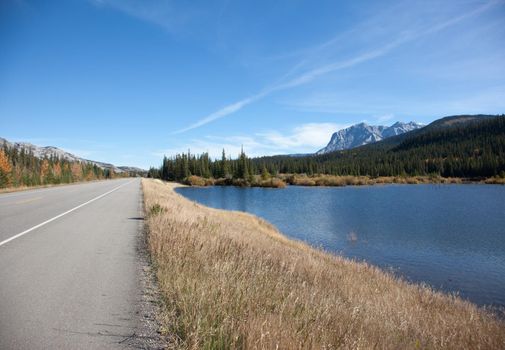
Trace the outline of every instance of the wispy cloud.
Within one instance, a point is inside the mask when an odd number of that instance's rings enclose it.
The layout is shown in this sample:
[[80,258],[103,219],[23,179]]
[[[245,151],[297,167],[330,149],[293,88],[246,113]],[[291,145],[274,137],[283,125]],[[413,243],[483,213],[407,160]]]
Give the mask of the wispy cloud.
[[[418,29],[405,30],[397,37],[382,45],[372,49],[365,50],[352,57],[316,67],[294,77],[290,77],[296,71],[306,63],[307,59],[302,60],[294,66],[286,76],[286,79],[265,88],[258,93],[228,105],[216,111],[188,126],[174,132],[175,134],[182,133],[195,129],[217,120],[233,114],[245,107],[275,92],[293,88],[310,83],[320,77],[376,59],[385,55],[400,46],[425,36],[432,35],[447,28],[455,25],[462,21],[485,11],[498,4],[500,1],[491,1],[473,10],[439,23],[431,24],[426,28]],[[314,51],[319,51],[323,48],[329,47],[341,38],[341,33],[340,35],[315,48]]]
[[348,60],[336,62],[316,69],[311,70],[290,80],[273,85],[266,88],[258,94],[251,96],[224,107],[210,114],[185,128],[175,131],[174,134],[182,133],[205,125],[211,122],[235,113],[244,107],[269,95],[277,91],[284,90],[306,84],[323,75],[342,69],[347,68],[383,55],[389,51],[394,47],[398,46],[400,42],[393,42],[381,48],[363,54],[355,57]]
[[255,134],[256,136],[262,140],[262,142],[277,150],[282,150],[292,152],[291,150],[295,150],[295,152],[303,151],[320,147],[327,144],[332,134],[336,131],[344,128],[350,125],[345,124],[325,123],[307,123],[295,127],[288,134],[275,131]]
[[[465,91],[455,91],[441,95],[435,95],[427,101],[418,99],[414,97],[405,97],[400,100],[387,94],[376,93],[361,95],[361,103],[356,103],[351,97],[354,92],[350,91],[348,96],[345,92],[340,96],[336,93],[318,93],[297,100],[282,102],[286,107],[301,111],[315,113],[341,114],[358,118],[371,118],[370,122],[384,123],[394,119],[401,119],[423,116],[425,123],[436,118],[451,115],[470,113],[505,113],[505,85],[496,85],[469,92]],[[415,116],[411,112],[415,110]]]
[[263,97],[267,95],[269,91],[264,91],[252,96],[246,98],[232,104],[228,105],[198,121],[192,124],[187,127],[174,132],[174,134],[182,133],[199,127],[209,123],[213,121],[224,117],[237,111]]
[[90,0],[90,2],[99,7],[106,8],[110,8],[124,13],[132,17],[151,23],[164,29],[170,32],[176,31],[183,24],[191,19],[194,19],[195,13],[191,12],[187,7],[184,11],[180,11],[176,6],[176,2],[161,0]]
[[210,156],[215,158],[220,157],[223,147],[229,155],[235,156],[239,153],[242,145],[249,156],[257,156],[298,153],[312,153],[325,146],[334,132],[349,126],[348,124],[325,123],[306,123],[294,127],[287,131],[283,132],[275,130],[269,130],[246,136],[242,135],[228,136],[224,137],[218,136],[209,136],[202,138],[190,140],[179,146],[155,152],[155,156],[172,155],[177,153],[186,152],[190,148],[193,153],[209,152]]
[[382,123],[387,122],[395,118],[395,115],[391,113],[387,114],[386,114],[373,117],[373,119],[377,121],[378,122]]
[[358,92],[352,89],[341,92],[323,92],[319,91],[312,94],[294,99],[288,99],[280,102],[284,107],[293,110],[312,113],[325,113],[334,115],[338,114],[350,116],[386,115],[391,113],[397,105],[397,100],[379,92],[373,94],[361,93],[359,102],[353,98]]

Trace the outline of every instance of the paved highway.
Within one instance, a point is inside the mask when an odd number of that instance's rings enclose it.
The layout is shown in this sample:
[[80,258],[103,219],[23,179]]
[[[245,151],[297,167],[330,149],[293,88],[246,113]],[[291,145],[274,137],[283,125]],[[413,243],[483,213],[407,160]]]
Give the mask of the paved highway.
[[0,195],[0,349],[102,349],[125,348],[131,346],[132,335],[139,334],[143,316],[140,307],[142,295],[138,247],[141,235],[141,191],[139,179],[121,179],[34,190]]

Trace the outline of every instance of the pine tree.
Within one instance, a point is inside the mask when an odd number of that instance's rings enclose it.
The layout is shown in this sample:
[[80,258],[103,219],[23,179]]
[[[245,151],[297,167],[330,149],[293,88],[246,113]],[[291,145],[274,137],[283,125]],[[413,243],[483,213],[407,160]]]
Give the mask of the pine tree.
[[225,151],[223,148],[222,153],[221,164],[221,168],[220,177],[224,178],[228,178],[230,174],[230,171],[228,161],[226,157]]
[[249,177],[250,173],[249,174],[248,160],[242,146],[238,161],[237,168],[235,175],[236,178],[241,179],[246,179]]
[[261,177],[263,180],[267,180],[270,179],[271,176],[266,167],[264,163],[263,165],[263,169],[262,170]]

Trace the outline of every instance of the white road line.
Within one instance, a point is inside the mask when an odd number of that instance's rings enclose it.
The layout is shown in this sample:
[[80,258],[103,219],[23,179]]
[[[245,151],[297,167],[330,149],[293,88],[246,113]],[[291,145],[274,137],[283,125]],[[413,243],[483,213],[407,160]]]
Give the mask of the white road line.
[[41,223],[26,230],[7,239],[1,242],[0,241],[0,246],[1,246],[28,233],[49,223],[86,205],[91,203],[117,190],[122,187],[128,185],[136,180],[132,180],[117,187],[92,199],[73,208],[54,217]]

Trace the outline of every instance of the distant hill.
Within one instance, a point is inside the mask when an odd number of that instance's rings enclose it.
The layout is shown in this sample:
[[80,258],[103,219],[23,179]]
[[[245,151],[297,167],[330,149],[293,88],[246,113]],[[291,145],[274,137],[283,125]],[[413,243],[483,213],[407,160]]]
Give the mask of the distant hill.
[[136,167],[122,166],[116,166],[112,164],[82,158],[56,147],[50,146],[38,146],[25,142],[12,142],[0,137],[0,147],[5,146],[10,149],[16,149],[18,153],[23,149],[26,153],[30,153],[38,159],[51,158],[55,158],[71,162],[79,162],[94,165],[104,170],[111,170],[119,174],[125,172],[147,173],[147,171]]
[[89,160],[78,157],[70,153],[55,147],[50,146],[46,147],[40,147],[29,143],[19,142],[10,142],[6,139],[0,138],[0,188],[11,187],[28,186],[49,185],[82,181],[87,181],[132,176],[147,175],[146,171],[138,168],[125,166],[117,167],[112,164]]
[[315,153],[319,155],[341,150],[351,149],[368,144],[378,142],[390,137],[406,133],[423,127],[424,125],[414,122],[405,123],[401,122],[397,122],[390,126],[380,126],[369,125],[365,123],[360,123],[338,131],[333,134],[327,146]]
[[498,116],[486,115],[459,115],[439,119],[424,127],[417,129],[373,143],[350,149],[331,152],[308,157],[290,157],[282,156],[254,158],[253,163],[259,167],[266,166],[269,170],[284,173],[322,173],[342,175],[394,176],[403,175],[428,175],[433,174],[448,177],[487,177],[505,174],[505,115]]
[[448,128],[456,126],[462,126],[465,124],[477,122],[481,122],[485,120],[492,119],[498,117],[494,115],[486,115],[480,114],[478,115],[460,115],[445,117],[437,120],[429,124],[428,130],[432,130],[438,128]]
[[139,167],[123,166],[118,166],[119,169],[125,172],[143,174],[147,174],[147,172],[145,169],[137,168]]

